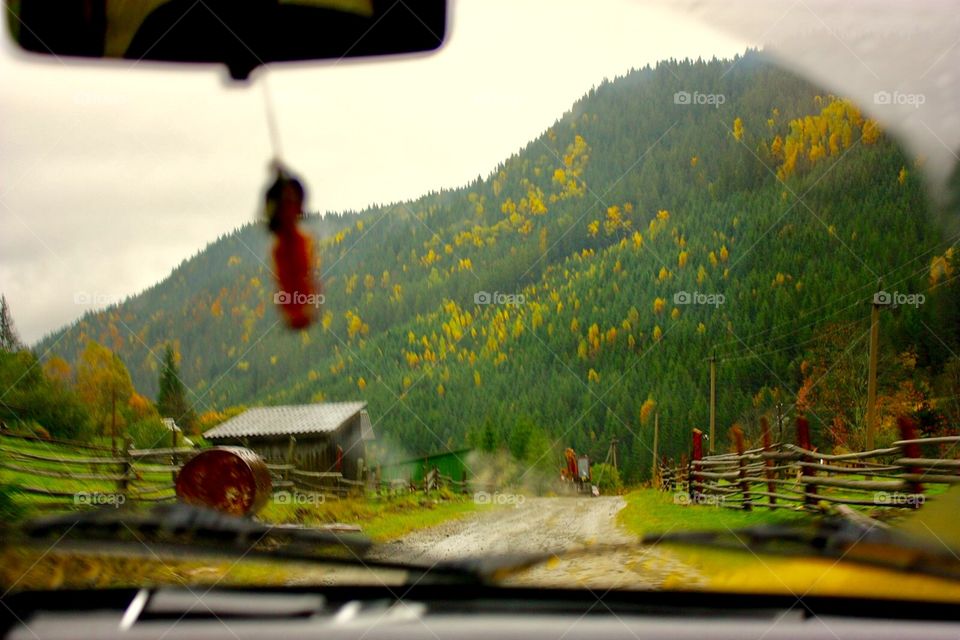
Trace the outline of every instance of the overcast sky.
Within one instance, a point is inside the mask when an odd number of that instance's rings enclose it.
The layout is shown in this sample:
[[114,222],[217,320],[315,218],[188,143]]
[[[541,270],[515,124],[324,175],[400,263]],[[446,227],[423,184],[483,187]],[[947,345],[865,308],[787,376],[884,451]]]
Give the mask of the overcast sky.
[[[231,84],[223,71],[124,63],[68,63],[24,57],[5,36],[0,53],[0,231],[0,291],[6,295],[22,338],[29,343],[94,308],[152,285],[209,242],[253,218],[266,180],[270,151],[260,84]],[[428,190],[460,185],[488,171],[550,125],[595,83],[667,57],[730,56],[745,49],[747,43],[632,2],[561,0],[465,0],[454,4],[447,44],[437,55],[406,61],[323,64],[269,70],[267,79],[275,101],[285,161],[308,180],[314,210],[360,209],[369,204],[415,197]]]

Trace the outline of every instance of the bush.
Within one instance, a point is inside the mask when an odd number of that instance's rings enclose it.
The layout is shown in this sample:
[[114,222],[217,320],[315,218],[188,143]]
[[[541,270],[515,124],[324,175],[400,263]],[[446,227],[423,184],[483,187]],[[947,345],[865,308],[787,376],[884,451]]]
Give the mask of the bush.
[[160,418],[156,417],[150,417],[133,423],[128,427],[127,432],[131,439],[134,447],[140,449],[162,448],[172,446],[172,436],[170,431],[162,422]]
[[624,488],[620,476],[619,471],[611,465],[601,463],[593,465],[591,473],[593,483],[599,487],[601,494],[608,495],[613,495],[618,493]]
[[15,502],[13,496],[16,490],[12,485],[4,484],[0,484],[0,527],[4,523],[10,523],[15,521],[21,516],[23,511],[22,507]]

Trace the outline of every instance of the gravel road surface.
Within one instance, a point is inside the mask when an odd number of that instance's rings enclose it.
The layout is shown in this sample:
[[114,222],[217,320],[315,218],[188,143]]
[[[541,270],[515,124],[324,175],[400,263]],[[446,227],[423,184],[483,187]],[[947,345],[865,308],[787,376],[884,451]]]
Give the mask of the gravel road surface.
[[[479,555],[554,551],[573,547],[628,542],[635,538],[616,524],[616,513],[626,505],[621,496],[587,497],[520,498],[516,506],[500,507],[458,520],[415,532],[397,541],[380,546],[376,551],[377,557],[407,562],[426,563]],[[558,558],[507,579],[504,584],[604,588],[656,588],[679,582],[691,587],[703,584],[703,578],[665,549],[656,546],[629,550]]]

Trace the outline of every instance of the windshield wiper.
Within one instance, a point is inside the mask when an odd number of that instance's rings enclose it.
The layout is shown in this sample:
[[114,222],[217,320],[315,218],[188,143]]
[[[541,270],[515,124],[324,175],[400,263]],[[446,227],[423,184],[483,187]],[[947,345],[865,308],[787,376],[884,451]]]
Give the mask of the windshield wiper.
[[97,510],[45,516],[26,521],[14,533],[20,543],[52,546],[65,551],[130,554],[179,557],[224,556],[235,558],[275,560],[405,572],[407,582],[454,583],[478,584],[485,581],[484,575],[473,567],[456,563],[420,565],[371,558],[367,556],[374,543],[368,538],[360,534],[288,525],[274,525],[182,503],[158,505],[147,511],[107,507]]
[[795,556],[817,556],[872,565],[883,568],[914,572],[960,580],[960,560],[955,552],[940,540],[921,537],[869,518],[831,517],[822,518],[805,525],[761,525],[720,531],[676,532],[643,537],[641,544],[672,544],[695,545],[699,547],[744,550],[760,553]]
[[552,560],[565,560],[580,556],[592,557],[640,550],[661,544],[691,545],[698,547],[790,556],[823,557],[902,571],[909,571],[960,580],[960,559],[951,549],[941,543],[905,532],[868,518],[825,517],[804,525],[760,525],[734,529],[672,532],[646,535],[633,542],[576,546],[538,553],[466,558],[448,564],[471,571],[494,583]]

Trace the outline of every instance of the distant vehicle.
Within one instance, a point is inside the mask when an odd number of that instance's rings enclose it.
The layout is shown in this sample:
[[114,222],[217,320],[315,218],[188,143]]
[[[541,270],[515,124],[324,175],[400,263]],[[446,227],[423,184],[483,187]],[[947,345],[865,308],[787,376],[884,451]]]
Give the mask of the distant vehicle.
[[561,470],[561,481],[567,489],[578,494],[586,494],[599,495],[599,491],[592,483],[592,472],[589,456],[585,455],[578,456],[573,448],[567,448],[564,453],[565,463]]

